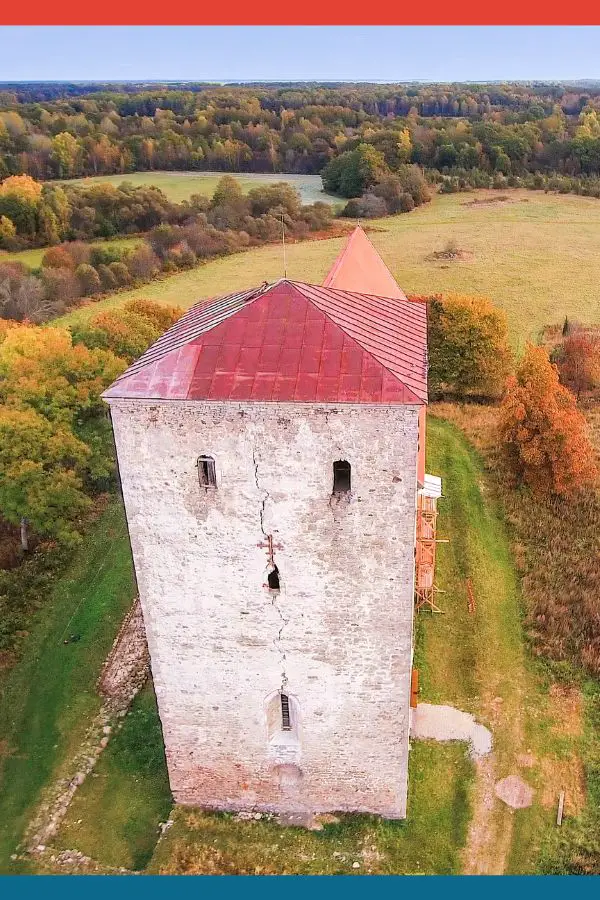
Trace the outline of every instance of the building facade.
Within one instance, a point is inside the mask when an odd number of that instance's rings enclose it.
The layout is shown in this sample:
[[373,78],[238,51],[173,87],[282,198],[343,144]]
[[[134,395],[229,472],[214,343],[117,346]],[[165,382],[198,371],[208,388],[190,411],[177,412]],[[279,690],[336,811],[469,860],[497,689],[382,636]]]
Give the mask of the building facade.
[[404,299],[282,281],[193,308],[108,390],[122,486],[172,789],[176,802],[215,809],[271,811],[299,815],[330,811],[362,811],[400,819],[406,812],[413,618],[415,526],[422,412],[426,398],[425,308]]

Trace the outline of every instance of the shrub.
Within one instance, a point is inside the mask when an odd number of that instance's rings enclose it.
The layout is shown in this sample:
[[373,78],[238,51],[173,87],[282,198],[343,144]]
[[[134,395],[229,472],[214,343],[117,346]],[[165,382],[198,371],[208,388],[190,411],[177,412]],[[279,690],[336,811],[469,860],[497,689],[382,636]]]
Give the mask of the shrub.
[[74,269],[74,261],[72,256],[64,246],[55,246],[46,251],[42,259],[42,268],[53,268],[57,269],[64,268]]
[[79,280],[71,268],[44,268],[42,271],[42,281],[46,296],[52,303],[66,304],[70,303],[81,296],[81,288]]
[[496,400],[502,393],[510,367],[511,357],[508,342],[506,315],[485,298],[456,295],[429,297],[428,308],[429,389],[433,397],[448,393],[458,397],[483,396]]
[[122,287],[131,283],[131,277],[128,267],[122,262],[113,262],[115,263],[110,263],[108,267],[116,281],[117,287]]
[[116,277],[107,264],[99,264],[97,269],[101,284],[102,290],[106,292],[115,290],[118,286]]
[[160,270],[160,263],[157,256],[148,243],[144,242],[124,260],[133,279],[137,281],[144,282],[151,280]]
[[83,263],[77,266],[75,273],[79,283],[82,295],[85,296],[92,296],[101,291],[102,287],[99,275],[97,271],[91,265]]
[[596,480],[597,474],[592,446],[587,438],[585,418],[577,409],[574,396],[559,383],[558,369],[550,363],[545,349],[529,344],[515,376],[509,379],[505,396],[502,403],[499,430],[502,447],[509,466],[518,483],[525,483],[538,493],[568,497]]
[[37,323],[45,322],[53,312],[52,305],[45,296],[43,286],[40,280],[30,275],[15,275],[11,277],[0,278],[0,316],[7,319]]

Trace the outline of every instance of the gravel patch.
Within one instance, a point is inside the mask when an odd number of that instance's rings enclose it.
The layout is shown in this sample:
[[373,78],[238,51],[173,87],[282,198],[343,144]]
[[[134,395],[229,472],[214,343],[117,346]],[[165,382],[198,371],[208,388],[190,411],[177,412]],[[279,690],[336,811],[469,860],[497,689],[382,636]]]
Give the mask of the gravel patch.
[[492,735],[489,729],[478,723],[472,715],[448,705],[437,705],[421,703],[412,711],[411,734],[414,739],[431,739],[439,741],[463,741],[468,743],[471,759],[479,759],[490,753],[492,748]]

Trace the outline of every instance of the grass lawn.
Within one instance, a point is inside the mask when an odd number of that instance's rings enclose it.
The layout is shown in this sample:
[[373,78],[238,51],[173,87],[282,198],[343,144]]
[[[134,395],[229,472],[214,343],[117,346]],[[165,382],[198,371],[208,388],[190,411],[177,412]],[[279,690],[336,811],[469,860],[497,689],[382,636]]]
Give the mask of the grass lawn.
[[[535,789],[533,806],[514,812],[496,799],[487,810],[484,779],[480,778],[475,798],[472,829],[464,861],[468,871],[495,873],[500,863],[508,874],[527,874],[538,870],[540,847],[553,830],[559,790],[567,789],[570,815],[574,812],[582,789],[577,783],[582,737],[572,716],[565,727],[565,705],[553,692],[549,674],[532,662],[525,649],[521,621],[521,597],[506,526],[484,473],[484,463],[459,430],[446,421],[428,417],[428,471],[443,476],[438,537],[450,540],[438,547],[436,582],[447,592],[438,596],[444,615],[419,617],[416,662],[421,674],[421,700],[452,704],[471,712],[493,731],[494,749],[488,772],[493,781],[516,774]],[[471,577],[476,608],[474,615],[468,612],[466,579]]]
[[[369,235],[403,289],[410,293],[431,293],[449,291],[486,295],[506,311],[514,345],[519,349],[528,337],[534,337],[545,324],[563,321],[564,317],[586,321],[600,321],[600,302],[597,287],[600,280],[600,202],[592,198],[521,191],[504,192],[509,202],[498,202],[498,193],[480,191],[473,194],[437,195],[431,203],[406,214],[370,223],[376,230]],[[280,246],[269,245],[207,263],[199,268],[116,295],[72,313],[59,320],[65,323],[94,314],[95,309],[119,306],[131,297],[144,297],[186,308],[199,300],[279,278],[284,274]],[[322,281],[344,241],[337,239],[290,244],[287,249],[287,267],[289,278],[317,283]],[[462,260],[429,260],[431,253],[442,249],[451,238],[469,254]],[[473,204],[474,199],[495,201]]]
[[167,820],[172,804],[163,747],[162,734],[152,684],[148,683],[135,700],[122,725],[110,742],[91,775],[75,795],[54,845],[66,849],[75,848],[107,865],[135,870],[143,869],[151,857],[157,840],[159,823]]
[[[19,261],[31,268],[40,268],[43,257],[49,248],[43,247],[15,252],[4,251],[0,251],[0,263],[11,261]],[[90,246],[98,245],[108,248],[114,247],[134,249],[142,240],[136,237],[121,237],[103,241],[90,241]]]
[[75,179],[67,183],[86,185],[97,183],[109,183],[117,186],[126,181],[136,186],[153,185],[159,188],[172,202],[181,202],[188,199],[193,194],[212,195],[220,178],[227,174],[232,174],[239,181],[243,191],[247,192],[257,186],[284,181],[288,182],[298,190],[304,204],[309,204],[319,201],[329,202],[335,205],[342,205],[345,201],[323,192],[321,177],[317,175],[271,174],[245,174],[201,172],[194,171],[186,172],[176,172],[160,171],[158,172],[137,172],[124,175],[110,175]]
[[[79,549],[74,553],[71,567],[59,577],[27,640],[22,660],[0,680],[0,734],[2,738],[0,764],[0,873],[10,871],[10,857],[20,840],[44,788],[51,779],[72,774],[63,768],[82,741],[86,730],[101,704],[95,689],[96,679],[125,613],[131,604],[134,591],[130,553],[122,507],[114,502],[90,529]],[[64,636],[73,633],[81,635],[79,642],[63,645]]]

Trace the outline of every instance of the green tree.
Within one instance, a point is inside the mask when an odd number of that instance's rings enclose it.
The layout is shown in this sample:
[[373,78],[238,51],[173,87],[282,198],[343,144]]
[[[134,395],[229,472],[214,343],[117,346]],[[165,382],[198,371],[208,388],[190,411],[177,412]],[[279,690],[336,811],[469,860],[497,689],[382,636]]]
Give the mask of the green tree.
[[323,183],[325,190],[349,198],[358,197],[372,185],[376,183],[386,171],[386,166],[383,154],[374,147],[363,142],[355,150],[347,151],[331,161],[322,172]]
[[428,311],[429,387],[432,395],[448,392],[460,397],[480,395],[495,399],[501,395],[510,369],[511,357],[508,342],[506,315],[485,298],[457,295],[428,298]]
[[52,423],[31,409],[6,408],[0,408],[0,511],[5,519],[15,525],[29,523],[38,535],[54,538],[65,544],[74,544],[78,538],[76,520],[92,503],[83,491],[82,471],[90,452],[84,443],[76,438],[68,428],[58,423]]

